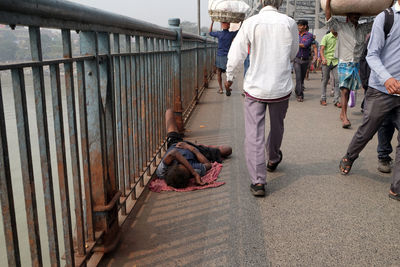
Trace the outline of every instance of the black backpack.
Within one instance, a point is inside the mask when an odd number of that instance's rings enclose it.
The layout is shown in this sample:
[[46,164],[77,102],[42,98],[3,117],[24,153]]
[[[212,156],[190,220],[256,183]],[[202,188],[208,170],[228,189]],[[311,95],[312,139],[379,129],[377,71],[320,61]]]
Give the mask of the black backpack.
[[[360,59],[360,76],[362,83],[363,88],[366,89],[368,88],[368,83],[371,70],[366,60],[366,57],[368,53],[367,44],[366,45]],[[384,25],[385,41],[393,25],[394,21],[394,16],[393,9],[389,8],[384,11],[385,13],[385,21]],[[369,44],[369,36],[365,43]]]

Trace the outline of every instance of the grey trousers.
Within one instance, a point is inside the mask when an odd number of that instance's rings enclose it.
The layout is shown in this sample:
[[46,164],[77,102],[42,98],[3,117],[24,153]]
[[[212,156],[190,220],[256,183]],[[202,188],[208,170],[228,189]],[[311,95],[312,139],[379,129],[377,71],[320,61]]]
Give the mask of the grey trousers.
[[[366,93],[365,98],[364,115],[362,124],[358,129],[349,145],[347,152],[347,157],[351,160],[355,160],[359,155],[359,154],[378,130],[387,114],[391,112],[393,113],[393,123],[398,131],[400,127],[400,96],[394,96],[383,93],[373,88],[369,87]],[[400,135],[397,136],[398,144],[396,148],[396,153],[393,174],[393,180],[391,186],[391,190],[396,193],[400,193]]]
[[330,77],[331,72],[333,76],[334,88],[334,98],[333,103],[337,103],[340,102],[340,92],[339,85],[338,72],[337,65],[333,66],[332,63],[328,66],[329,65],[322,65],[322,74],[323,78],[322,85],[321,100],[322,100],[326,101],[326,91],[328,82],[330,78]]
[[[264,103],[250,99],[247,96],[244,101],[245,125],[245,150],[246,162],[252,185],[253,184],[266,184],[266,161],[268,160],[272,163],[277,163],[280,159],[279,152],[282,142],[284,130],[284,121],[290,100],[286,100],[275,103]],[[265,118],[267,106],[268,106],[270,121],[270,130],[267,141],[265,143]],[[266,158],[266,150],[267,152],[268,158]]]
[[296,96],[300,97],[304,97],[304,89],[303,84],[304,86],[304,81],[309,63],[309,60],[303,60],[299,58],[295,58],[294,63],[294,68],[295,72],[296,80],[295,90]]

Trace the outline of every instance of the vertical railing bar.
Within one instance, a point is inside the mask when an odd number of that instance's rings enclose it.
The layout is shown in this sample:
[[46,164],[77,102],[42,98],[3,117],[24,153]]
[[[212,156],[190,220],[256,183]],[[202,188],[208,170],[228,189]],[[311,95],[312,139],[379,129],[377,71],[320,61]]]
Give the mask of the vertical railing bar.
[[102,146],[106,149],[102,149],[104,160],[104,167],[105,175],[108,179],[108,185],[110,192],[118,192],[119,184],[117,175],[118,167],[116,140],[115,109],[115,86],[113,80],[114,74],[112,70],[114,69],[113,62],[111,55],[110,33],[106,32],[96,32],[97,38],[98,54],[107,55],[107,59],[97,57],[96,64],[97,62],[98,77],[97,77],[99,84],[101,100],[101,114],[100,118],[102,126],[101,131],[104,140],[102,140]]
[[[128,134],[127,132],[128,128],[128,122],[127,118],[128,108],[127,101],[128,103],[127,94],[127,81],[128,77],[127,72],[127,56],[121,56],[120,62],[121,96],[121,114],[122,138],[123,152],[123,156],[124,176],[123,174],[124,180],[124,190],[122,192],[122,196],[125,197],[130,187],[129,180],[129,172],[130,174],[129,165],[129,158],[128,149],[129,151]],[[122,215],[126,215],[126,205],[121,206]]]
[[[120,62],[121,60],[119,54],[114,57],[114,66],[115,80],[114,78],[115,86],[116,110],[115,109],[116,114],[117,136],[118,166],[119,188],[125,197],[124,168],[125,168],[124,163],[124,152],[123,141],[122,126],[123,122],[122,117],[121,86],[121,67]],[[119,34],[114,33],[114,53],[120,54],[120,49]]]
[[[144,94],[145,104],[145,118],[144,116],[145,122],[145,149],[146,153],[145,162],[145,168],[148,165],[150,157],[151,138],[150,127],[150,120],[149,122],[150,112],[149,110],[150,106],[150,102],[149,98],[150,94],[150,83],[151,79],[150,70],[150,55],[148,54],[146,55],[145,56],[145,74],[144,78],[145,80],[145,90]],[[144,46],[144,50],[145,52],[149,52],[149,38],[145,36]]]
[[160,144],[162,144],[163,136],[163,130],[164,118],[163,120],[164,107],[166,99],[164,98],[163,94],[165,83],[165,78],[167,74],[165,67],[165,60],[166,56],[165,53],[164,40],[160,39],[160,50],[164,52],[160,55],[160,66],[161,70],[160,79],[160,106],[160,132],[159,136]]
[[73,239],[69,199],[69,193],[66,155],[65,146],[63,111],[61,91],[59,65],[50,65],[50,77],[52,97],[54,123],[55,139],[55,143],[57,159],[58,172],[60,191],[60,196],[62,208],[62,213],[64,234],[65,254],[67,265],[74,265]]
[[11,179],[12,179],[10,170],[8,146],[7,142],[5,118],[2,91],[0,80],[0,193],[0,200],[2,212],[4,236],[5,238],[7,252],[8,266],[21,266],[20,254],[18,242],[18,236],[15,213],[15,208],[13,196],[13,192]]
[[29,127],[29,122],[27,110],[27,104],[25,87],[23,69],[12,69],[12,79],[17,125],[18,139],[19,141],[20,157],[22,176],[24,190],[26,214],[28,229],[28,237],[29,237],[32,266],[42,266],[42,259],[37,209],[37,205],[35,191],[35,185],[34,181],[31,149]]
[[[81,55],[91,55],[96,58],[84,60],[84,66],[86,103],[87,113],[86,111],[88,132],[89,156],[90,161],[89,165],[91,174],[92,190],[93,211],[94,218],[93,222],[95,231],[104,231],[107,235],[109,234],[110,220],[112,218],[113,226],[118,226],[118,216],[112,217],[112,213],[116,213],[117,209],[113,209],[107,212],[100,211],[104,206],[108,204],[112,197],[117,193],[111,188],[112,184],[109,179],[108,164],[106,157],[106,153],[107,149],[105,148],[106,138],[104,134],[106,126],[104,112],[104,102],[102,100],[101,84],[99,70],[99,58],[98,54],[99,48],[98,33],[90,31],[80,33],[81,37],[80,39]],[[104,241],[107,241],[104,236]]]
[[[130,59],[131,61],[131,107],[132,111],[131,116],[132,138],[131,137],[132,146],[132,150],[133,158],[132,156],[133,165],[131,170],[133,175],[132,179],[132,183],[135,184],[138,176],[138,161],[139,153],[138,155],[137,130],[138,132],[137,123],[137,106],[138,108],[137,99],[137,78],[136,73],[137,69],[136,62],[136,56],[132,55]],[[131,194],[131,198],[135,200],[136,198],[136,186],[133,186],[133,191]]]
[[[74,193],[76,224],[76,231],[77,235],[76,239],[78,252],[78,255],[82,256],[86,254],[85,248],[85,244],[84,231],[85,233],[83,218],[83,206],[82,195],[79,151],[78,144],[76,112],[75,95],[73,69],[72,63],[64,63],[65,83],[67,103],[68,118],[71,161]],[[62,30],[63,56],[65,58],[72,58],[72,53],[71,36],[69,30]]]
[[[50,261],[53,266],[60,266],[59,255],[59,250],[56,218],[54,198],[53,180],[52,175],[50,155],[49,141],[47,117],[46,106],[46,96],[44,83],[43,66],[32,67],[32,72],[36,111],[40,157],[43,188],[46,220],[47,224],[47,232],[49,249]],[[40,32],[39,27],[29,26],[30,47],[33,61],[42,61],[42,54]]]
[[[142,124],[142,100],[143,102],[142,93],[142,77],[141,72],[143,67],[142,62],[142,56],[139,54],[136,58],[136,84],[137,86],[136,90],[137,104],[137,130],[138,128],[136,140],[137,138],[138,156],[138,161],[139,163],[137,167],[137,175],[140,177],[143,166],[143,156],[144,154],[142,144],[143,127]],[[141,49],[141,47],[140,43],[141,39],[139,36],[135,36],[135,51],[139,53],[140,53]]]
[[[141,54],[140,59],[140,66],[141,66],[140,70],[141,92],[140,96],[141,100],[141,123],[142,127],[141,140],[141,149],[143,153],[141,171],[144,171],[145,167],[147,163],[147,151],[146,146],[147,148],[146,139],[147,134],[146,127],[146,119],[145,115],[146,111],[146,86],[146,81],[145,79],[147,78],[145,74],[146,66],[146,60],[145,55]],[[147,42],[146,38],[142,37],[143,49],[144,53],[145,52],[147,51],[146,46],[147,48],[146,42]],[[140,186],[144,186],[143,176],[142,175],[140,182]]]
[[167,57],[165,51],[166,51],[165,46],[165,40],[160,39],[160,48],[163,52],[160,57],[161,57],[160,62],[160,66],[162,71],[161,78],[161,85],[160,90],[161,88],[160,99],[160,122],[161,120],[160,127],[160,141],[161,143],[163,139],[163,135],[164,131],[163,132],[164,117],[162,114],[164,113],[164,106],[166,102],[166,100],[164,96],[165,83],[166,77],[168,74],[166,71],[166,66],[165,62]]
[[[155,62],[156,64],[156,71],[155,69],[156,77],[156,88],[155,92],[156,102],[155,106],[156,110],[156,146],[157,150],[160,145],[161,141],[160,140],[160,124],[162,123],[160,115],[160,104],[163,102],[160,100],[161,94],[161,84],[162,70],[160,66],[161,66],[161,53],[157,53]],[[157,52],[161,51],[160,47],[160,43],[161,39],[157,38],[155,40],[155,47]]]
[[[155,126],[156,122],[155,101],[155,84],[156,80],[155,63],[155,53],[152,53],[150,57],[150,80],[151,78],[149,94],[150,93],[149,101],[150,103],[150,112],[149,116],[150,122],[151,146],[150,150],[151,152],[150,154],[151,160],[154,155],[155,150]],[[153,52],[155,51],[154,40],[154,38],[150,38],[149,41],[150,41],[149,50]],[[153,165],[155,165],[155,162],[153,162]]]
[[83,166],[83,174],[85,187],[86,217],[87,236],[87,240],[93,242],[95,238],[94,232],[93,221],[93,209],[91,181],[90,160],[89,152],[88,133],[87,111],[86,102],[85,76],[84,74],[85,70],[84,66],[84,62],[77,62],[77,80],[79,100],[80,127],[81,137],[82,162]]
[[[135,179],[140,175],[140,170],[142,154],[140,152],[140,146],[139,142],[140,142],[139,134],[141,134],[140,113],[141,108],[140,93],[140,72],[139,74],[140,69],[138,66],[140,62],[140,56],[134,56],[135,76],[135,94],[134,92],[135,100],[134,102],[136,106],[134,110],[135,114],[134,113],[135,121],[135,136],[134,134],[135,140]],[[135,52],[140,53],[140,37],[135,35]],[[133,195],[134,199],[136,199],[136,186]],[[138,181],[135,180],[135,184]]]
[[[164,80],[163,87],[164,85],[163,92],[163,113],[165,112],[169,104],[168,102],[169,100],[167,96],[168,80],[170,76],[169,69],[169,64],[168,60],[169,58],[169,54],[167,53],[164,56],[164,61],[163,59],[164,65],[163,63],[165,71],[164,74]],[[164,115],[162,118],[163,123],[162,124],[162,137],[163,139],[166,135],[166,132],[164,120]],[[163,49],[165,52],[168,52],[168,41],[166,38],[163,43]]]
[[127,119],[128,125],[127,123],[128,133],[128,145],[129,167],[129,175],[128,177],[129,189],[133,188],[132,187],[132,182],[134,179],[134,158],[135,156],[133,146],[133,122],[132,120],[133,116],[132,101],[133,95],[132,91],[133,87],[132,66],[132,55],[129,55],[132,51],[131,44],[131,38],[130,34],[125,36],[126,42],[126,52],[129,53],[126,59],[127,63],[127,71],[126,75],[127,79]]

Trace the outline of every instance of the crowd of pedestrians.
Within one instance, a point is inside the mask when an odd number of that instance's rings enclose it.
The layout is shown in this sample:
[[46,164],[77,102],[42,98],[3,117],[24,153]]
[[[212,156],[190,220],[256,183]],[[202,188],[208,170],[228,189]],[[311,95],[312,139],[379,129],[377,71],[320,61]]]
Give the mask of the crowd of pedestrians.
[[[229,32],[229,23],[221,23],[223,31],[212,32],[213,22],[210,27],[210,35],[218,38],[219,42],[216,63],[218,73],[219,93],[223,93],[222,80],[222,73],[226,72],[225,90],[228,97],[231,93],[231,85],[245,63],[245,74],[243,82],[245,129],[245,152],[246,162],[251,182],[250,189],[254,196],[264,196],[267,171],[274,172],[284,157],[281,149],[284,133],[284,122],[293,88],[297,102],[304,102],[305,79],[308,69],[322,65],[322,77],[320,105],[327,106],[327,85],[332,75],[333,97],[333,105],[340,109],[341,127],[347,129],[352,126],[347,114],[350,95],[362,87],[366,90],[362,108],[363,114],[363,122],[356,132],[339,164],[340,174],[347,175],[359,154],[378,131],[378,147],[379,171],[392,172],[391,141],[394,131],[400,127],[400,34],[400,0],[392,7],[379,14],[373,21],[359,24],[360,14],[354,13],[347,14],[345,22],[331,16],[330,0],[326,0],[325,13],[327,26],[329,30],[318,45],[315,37],[308,30],[308,22],[304,20],[295,21],[288,16],[278,12],[283,0],[262,0],[263,7],[259,13],[245,20],[238,31]],[[393,170],[393,179],[389,192],[391,198],[400,200],[400,136],[399,134]],[[268,109],[270,124],[268,137],[265,133],[265,117]],[[195,174],[195,168],[187,168],[189,173]],[[196,181],[201,184],[200,177],[196,175]],[[295,75],[295,86],[292,77],[293,70]],[[360,69],[360,61],[366,66]]]
[[[309,68],[319,61],[322,65],[321,106],[327,106],[327,85],[332,75],[333,97],[333,104],[341,109],[340,116],[343,128],[347,129],[352,126],[347,113],[350,95],[357,90],[363,87],[360,76],[360,61],[367,45],[366,61],[371,70],[363,107],[363,122],[355,134],[345,155],[340,162],[340,172],[344,175],[348,174],[354,161],[368,142],[378,131],[378,148],[379,170],[383,172],[391,172],[391,140],[395,129],[400,128],[400,63],[397,59],[400,54],[400,0],[390,9],[392,24],[391,30],[386,35],[388,11],[380,13],[374,21],[359,24],[360,14],[354,13],[347,14],[345,22],[331,16],[330,0],[326,1],[325,13],[327,26],[330,30],[322,39],[319,49],[314,37],[308,30],[308,22],[304,20],[295,21],[289,17],[278,12],[282,0],[264,0],[260,13],[244,21],[232,44],[228,54],[226,88],[230,88],[237,71],[247,56],[250,62],[244,81],[243,87],[246,97],[244,101],[245,115],[245,155],[251,182],[250,189],[255,196],[265,195],[266,171],[274,171],[282,160],[283,154],[280,149],[283,139],[284,121],[292,88],[292,76],[290,72],[293,66],[295,74],[295,94],[297,101],[304,102],[304,82]],[[389,192],[389,197],[400,200],[400,144],[396,149],[396,158],[393,169],[393,180]],[[265,117],[267,107],[269,111],[270,123],[270,130],[267,138],[265,138]],[[367,40],[368,33],[371,33],[371,40]]]

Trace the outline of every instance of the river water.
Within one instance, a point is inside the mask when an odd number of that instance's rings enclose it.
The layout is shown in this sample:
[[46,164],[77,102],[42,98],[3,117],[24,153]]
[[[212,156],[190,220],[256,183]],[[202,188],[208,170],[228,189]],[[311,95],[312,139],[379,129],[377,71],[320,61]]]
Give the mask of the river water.
[[[22,266],[31,266],[29,243],[22,177],[15,111],[14,96],[12,88],[11,75],[10,71],[1,71],[0,74],[5,114],[8,145],[12,182],[20,252]],[[43,260],[43,266],[50,266],[48,248],[47,229],[43,190],[42,176],[41,171],[35,106],[32,77],[28,69],[25,73],[25,79],[30,137],[32,153],[32,161],[34,169],[34,176],[38,215],[39,221],[40,237]],[[48,120],[48,128],[50,148],[50,153],[55,200],[58,237],[60,253],[61,257],[64,253],[63,232],[62,225],[60,196],[57,169],[57,160],[56,156],[52,104],[52,96],[50,86],[49,69],[45,68],[46,107]],[[70,159],[70,151],[66,148],[67,161],[67,171],[69,183],[71,214],[73,224],[75,224],[74,208],[73,187]],[[0,266],[7,266],[7,261],[4,235],[2,214],[0,212],[0,255],[5,255],[0,258]],[[66,147],[69,148],[68,120],[67,118],[64,76],[61,76],[61,82],[63,98],[64,127],[65,133]],[[65,263],[62,259],[60,264],[64,265]]]

